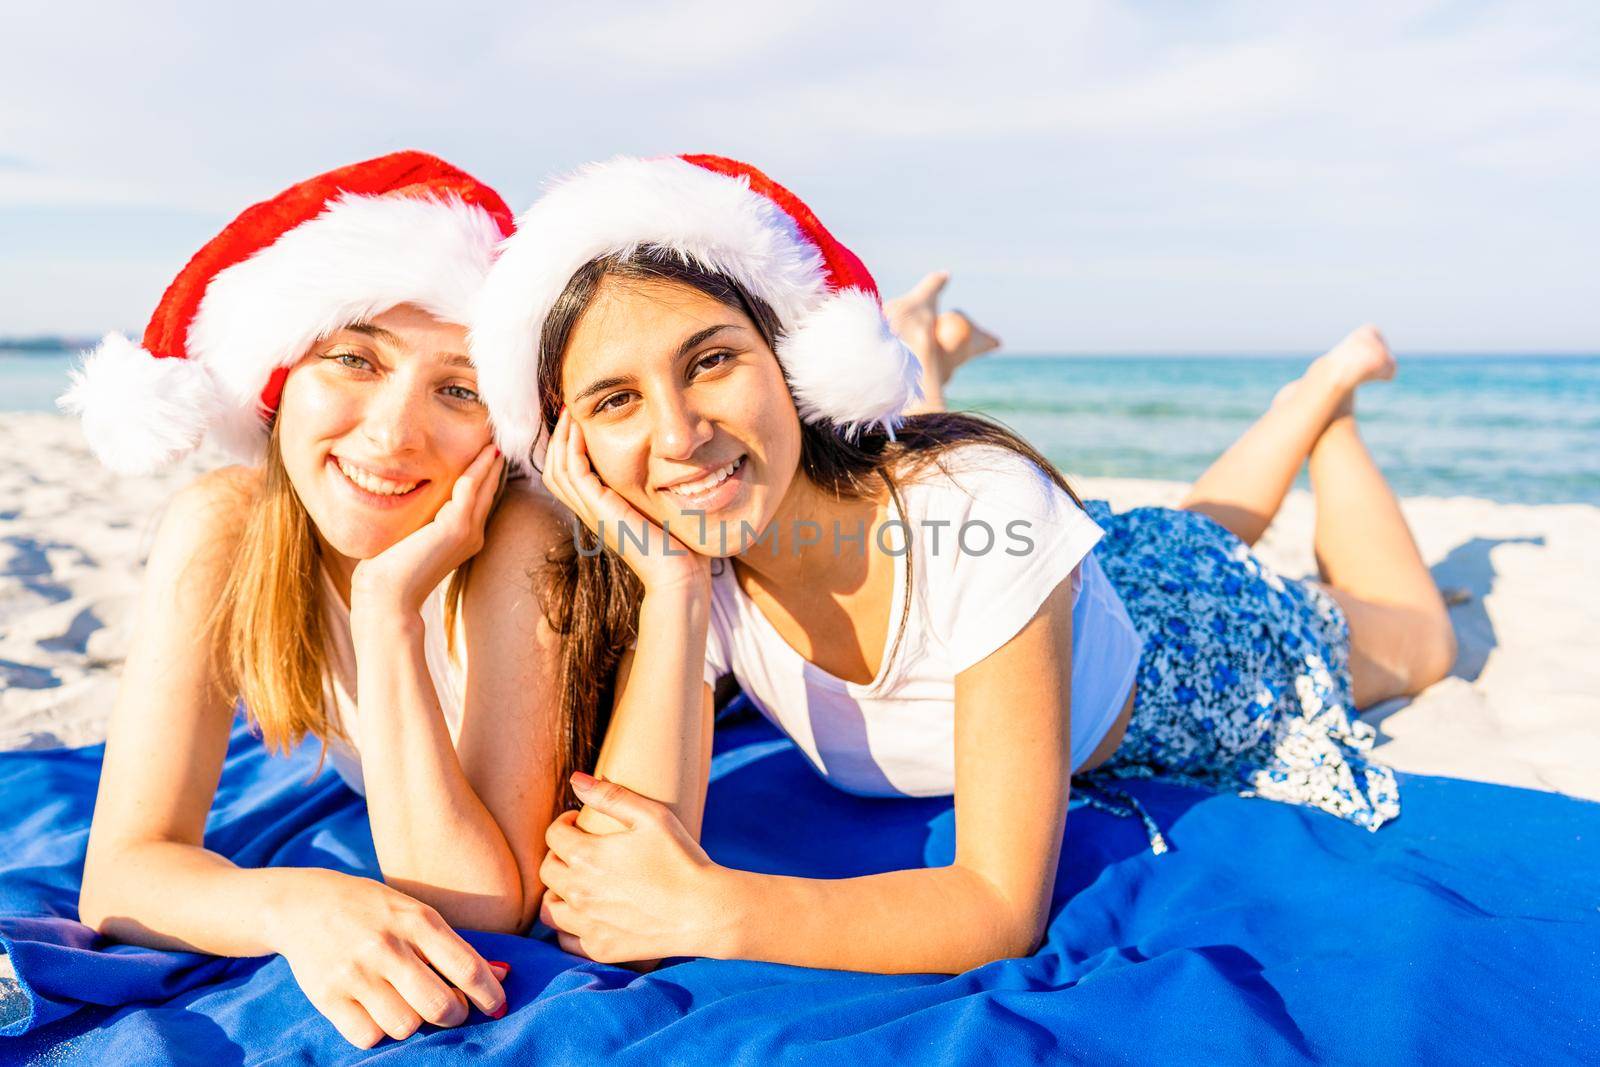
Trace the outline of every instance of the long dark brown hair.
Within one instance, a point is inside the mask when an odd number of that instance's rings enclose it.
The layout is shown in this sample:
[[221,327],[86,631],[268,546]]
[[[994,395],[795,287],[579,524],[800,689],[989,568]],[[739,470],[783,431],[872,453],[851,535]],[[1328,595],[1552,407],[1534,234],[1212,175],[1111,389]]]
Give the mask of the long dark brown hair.
[[[643,587],[628,565],[579,523],[573,539],[554,550],[543,576],[550,623],[563,637],[560,667],[561,765],[556,779],[568,808],[579,803],[567,784],[574,769],[592,770],[611,715],[617,668],[623,652],[636,638]],[[1082,506],[1063,474],[1042,454],[1002,424],[974,413],[942,412],[909,416],[891,435],[880,427],[847,441],[832,425],[801,422],[800,475],[837,500],[862,500],[875,497],[882,486],[904,515],[900,484],[932,464],[946,471],[945,454],[966,444],[992,444],[1028,459]],[[596,258],[575,273],[546,318],[541,334],[538,373],[541,413],[547,432],[554,428],[562,406],[561,373],[571,334],[605,279],[666,281],[686,286],[746,315],[774,351],[783,333],[773,310],[727,277],[702,267],[675,251],[645,244],[631,254]],[[897,653],[911,605],[911,553],[906,553],[907,590],[889,659]]]

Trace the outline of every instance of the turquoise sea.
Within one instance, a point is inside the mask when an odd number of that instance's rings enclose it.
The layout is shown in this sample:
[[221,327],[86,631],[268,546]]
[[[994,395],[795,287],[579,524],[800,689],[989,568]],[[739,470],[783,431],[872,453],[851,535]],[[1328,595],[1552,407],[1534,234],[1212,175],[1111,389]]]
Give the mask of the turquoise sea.
[[[1401,495],[1470,495],[1508,502],[1600,504],[1600,356],[1412,356],[1403,356],[1397,380],[1368,386],[1359,397],[1358,411],[1368,445]],[[1191,480],[1263,411],[1279,387],[1301,373],[1306,358],[1161,355],[1157,356],[998,356],[982,359],[960,371],[949,393],[952,406],[981,410],[1012,426],[1071,474]],[[51,410],[72,359],[68,353],[0,353],[0,411]]]

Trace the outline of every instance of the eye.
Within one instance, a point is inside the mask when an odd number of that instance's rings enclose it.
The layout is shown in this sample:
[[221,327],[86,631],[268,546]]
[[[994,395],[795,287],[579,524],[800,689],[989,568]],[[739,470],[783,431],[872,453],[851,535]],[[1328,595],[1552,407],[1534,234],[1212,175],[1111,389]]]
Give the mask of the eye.
[[454,399],[473,404],[481,403],[481,398],[477,392],[468,387],[456,384],[444,386],[441,392]]
[[341,366],[351,370],[364,371],[374,369],[372,363],[364,357],[354,352],[335,350],[323,354],[322,358],[337,363]]
[[726,350],[719,350],[706,354],[695,361],[694,368],[695,372],[714,370],[724,366],[735,358],[734,353]]
[[627,400],[630,394],[624,391],[620,391],[608,395],[595,405],[592,412],[596,415],[603,414],[609,411],[619,410],[622,406],[622,402]]

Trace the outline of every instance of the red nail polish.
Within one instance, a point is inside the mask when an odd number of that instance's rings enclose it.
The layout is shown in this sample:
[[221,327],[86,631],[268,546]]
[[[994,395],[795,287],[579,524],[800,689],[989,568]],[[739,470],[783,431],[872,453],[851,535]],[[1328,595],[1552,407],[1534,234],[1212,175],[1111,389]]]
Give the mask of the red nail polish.
[[511,969],[511,965],[503,961],[492,961],[486,961],[493,967],[500,967],[509,973]]
[[508,1002],[504,1002],[496,1011],[487,1013],[489,1018],[498,1020],[505,1016],[509,1007]]

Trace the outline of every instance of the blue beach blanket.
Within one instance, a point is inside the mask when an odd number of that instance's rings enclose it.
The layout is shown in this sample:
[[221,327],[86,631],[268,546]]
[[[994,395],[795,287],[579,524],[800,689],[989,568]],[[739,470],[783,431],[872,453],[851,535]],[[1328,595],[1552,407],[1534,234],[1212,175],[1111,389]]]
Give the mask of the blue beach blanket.
[[[1128,786],[1163,828],[1173,851],[1154,857],[1138,822],[1080,808],[1071,815],[1047,941],[1039,953],[954,976],[853,974],[738,961],[686,960],[644,975],[576,959],[539,939],[468,933],[487,957],[511,962],[509,1015],[385,1044],[372,1051],[405,1063],[504,1055],[508,1062],[682,1062],[1007,1063],[1594,1062],[1600,1059],[1600,806],[1549,794],[1429,777],[1403,777],[1404,816],[1375,835],[1310,810],[1142,781]],[[75,900],[102,750],[0,753],[0,938],[16,978],[0,978],[0,1062],[172,1063],[345,1062],[362,1058],[308,1005],[282,958],[229,960],[110,944],[75,921]],[[704,839],[713,859],[753,869],[827,878],[950,861],[955,840],[949,801],[863,799],[830,789],[766,723],[749,718],[720,726]],[[316,752],[269,758],[242,728],[235,732],[206,841],[242,865],[321,865],[370,875],[377,870],[361,801],[327,771],[308,785]]]

